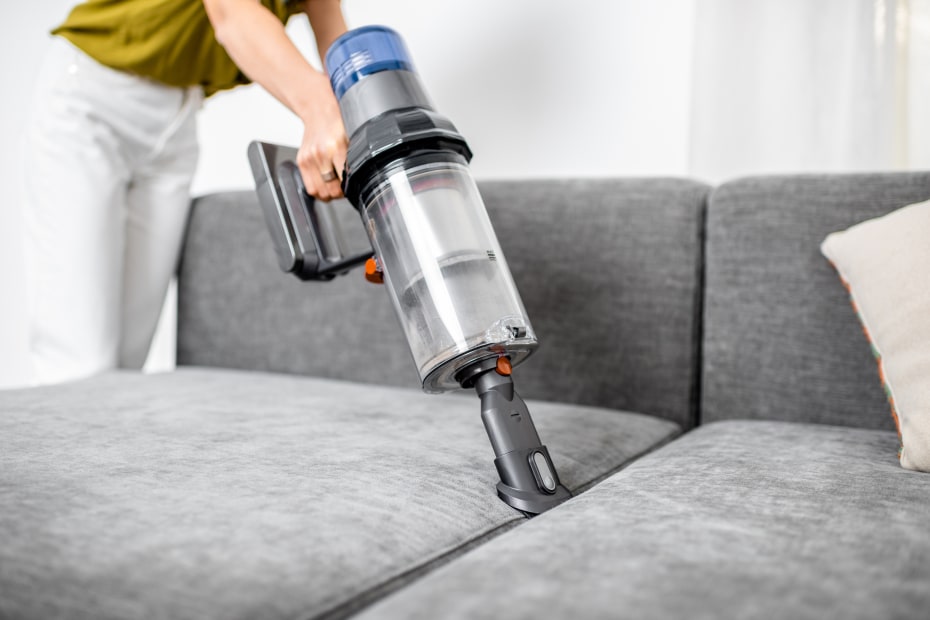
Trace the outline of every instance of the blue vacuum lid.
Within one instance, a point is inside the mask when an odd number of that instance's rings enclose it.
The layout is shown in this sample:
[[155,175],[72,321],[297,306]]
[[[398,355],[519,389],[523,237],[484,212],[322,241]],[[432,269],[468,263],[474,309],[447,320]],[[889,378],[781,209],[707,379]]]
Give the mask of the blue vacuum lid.
[[401,37],[397,32],[384,26],[365,26],[347,32],[338,38],[330,47],[325,57],[325,64],[336,98],[340,99],[347,90],[366,75],[388,70],[401,70],[414,71],[412,61]]

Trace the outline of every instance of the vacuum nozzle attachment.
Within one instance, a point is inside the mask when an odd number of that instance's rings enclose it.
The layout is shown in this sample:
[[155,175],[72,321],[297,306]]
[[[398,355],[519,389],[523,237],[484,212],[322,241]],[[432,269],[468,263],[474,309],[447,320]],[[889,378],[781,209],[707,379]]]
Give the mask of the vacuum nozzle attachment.
[[515,391],[508,364],[500,364],[499,359],[483,360],[460,374],[461,387],[474,387],[481,401],[481,417],[495,453],[495,464],[501,479],[497,486],[498,496],[508,505],[531,516],[542,513],[570,498],[571,494],[561,483],[546,446],[542,444],[526,404]]

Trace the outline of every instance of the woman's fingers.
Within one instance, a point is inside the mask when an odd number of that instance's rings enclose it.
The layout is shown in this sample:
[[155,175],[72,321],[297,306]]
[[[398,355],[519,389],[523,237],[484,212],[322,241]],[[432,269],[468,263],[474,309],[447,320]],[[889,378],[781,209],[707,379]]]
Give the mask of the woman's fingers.
[[319,140],[312,136],[305,136],[305,140],[298,152],[297,163],[303,177],[307,192],[317,198],[325,201],[342,197],[341,176],[345,164],[346,152],[345,141],[330,138]]

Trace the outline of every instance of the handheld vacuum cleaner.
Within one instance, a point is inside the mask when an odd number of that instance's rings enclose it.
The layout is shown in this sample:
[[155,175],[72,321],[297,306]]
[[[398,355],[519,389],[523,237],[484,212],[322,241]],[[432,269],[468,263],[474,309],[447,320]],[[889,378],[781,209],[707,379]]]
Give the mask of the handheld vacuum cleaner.
[[475,390],[481,401],[481,416],[494,451],[500,480],[496,492],[505,503],[529,515],[541,513],[571,497],[570,492],[561,484],[547,448],[541,441],[525,403],[515,391],[511,371],[537,348],[537,340],[469,168],[470,149],[453,124],[434,110],[399,34],[385,27],[371,26],[350,31],[334,42],[324,59],[350,141],[342,184],[344,194],[360,214],[373,250],[349,256],[330,204],[314,201],[305,191],[292,148],[257,142],[249,145],[249,157],[265,221],[273,239],[280,267],[304,280],[329,280],[365,263],[368,280],[383,281],[401,323],[425,392],[436,393],[463,388]]

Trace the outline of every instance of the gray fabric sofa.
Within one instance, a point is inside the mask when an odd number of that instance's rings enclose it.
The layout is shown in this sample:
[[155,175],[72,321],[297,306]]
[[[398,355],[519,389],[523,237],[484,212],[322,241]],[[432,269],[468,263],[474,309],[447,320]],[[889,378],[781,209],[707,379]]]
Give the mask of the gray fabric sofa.
[[[896,462],[897,439],[869,349],[844,290],[817,247],[827,233],[930,197],[930,172],[749,178],[713,187],[682,179],[487,182],[480,187],[542,347],[514,375],[565,484],[577,497],[530,521],[495,498],[496,474],[474,394],[423,395],[385,291],[354,274],[329,283],[304,283],[279,272],[252,193],[215,194],[195,201],[179,277],[178,371],[155,375],[119,372],[61,386],[0,392],[0,618],[599,618],[917,618],[930,611],[930,475],[904,471]],[[348,208],[346,229],[362,231]]]

